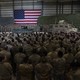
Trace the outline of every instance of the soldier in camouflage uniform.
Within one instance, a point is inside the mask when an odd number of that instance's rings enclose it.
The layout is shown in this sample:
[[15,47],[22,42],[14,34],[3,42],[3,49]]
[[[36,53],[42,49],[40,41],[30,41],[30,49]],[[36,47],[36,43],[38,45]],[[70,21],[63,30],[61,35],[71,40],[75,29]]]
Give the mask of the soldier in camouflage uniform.
[[23,49],[26,55],[30,56],[32,53],[32,49],[34,48],[30,45],[30,41],[26,41],[26,43],[22,45],[23,47]]
[[43,58],[42,56],[41,61],[40,63],[36,65],[35,70],[35,72],[37,80],[52,80],[52,70],[53,72],[52,68],[51,64],[50,64],[46,62],[46,58],[44,56]]
[[25,56],[26,56],[23,52],[23,48],[21,46],[19,49],[19,52],[15,54],[14,59],[16,63],[17,64],[21,64]]
[[76,53],[78,54],[75,55],[75,60],[79,65],[80,63],[80,51]]
[[49,52],[46,57],[48,62],[51,63],[52,63],[52,60],[58,57],[57,54],[57,52],[55,51],[51,51],[53,52]]
[[46,56],[47,56],[48,51],[47,50],[47,49],[42,42],[41,44],[40,42],[40,47],[38,47],[38,53],[41,57]]
[[28,57],[26,57],[23,59],[23,63],[19,65],[19,71],[21,80],[33,80],[33,68],[32,64],[29,64],[28,61]]
[[6,56],[7,61],[9,61],[11,56],[10,52],[8,50],[7,52],[7,47],[3,48],[0,52],[0,54],[4,54],[2,55]]
[[73,80],[80,80],[80,68],[79,66],[75,72],[74,72],[73,76]]
[[12,69],[11,65],[7,62],[3,61],[5,60],[5,56],[1,54],[0,55],[0,80],[11,80],[12,76]]
[[65,49],[62,42],[58,44],[60,45],[59,46],[56,50],[57,52],[60,51],[62,51],[65,55]]
[[64,53],[63,58],[65,58],[66,62],[66,67],[65,71],[66,75],[66,80],[69,80],[67,79],[72,80],[72,72],[73,74],[71,64],[73,63],[74,59],[74,57],[72,53],[71,54],[71,49],[69,49],[67,54],[65,54]]
[[[40,61],[40,55],[37,54],[37,49],[35,48],[33,48],[32,52],[33,54],[29,57],[29,61],[33,66],[33,75],[35,76],[35,74],[34,69],[35,71],[35,65],[39,63]],[[34,77],[34,78],[35,78],[36,77]]]
[[64,79],[65,73],[65,68],[66,64],[65,66],[66,62],[65,59],[63,57],[63,52],[62,51],[58,51],[58,58],[54,59],[53,60],[52,62],[54,73],[53,72],[54,80],[66,80]]
[[40,58],[41,57],[37,54],[37,50],[38,49],[34,48],[33,47],[32,54],[33,55],[29,56],[29,60],[31,64],[36,65],[38,62],[39,64]]
[[73,54],[71,53],[71,49],[69,49],[67,54],[65,54],[64,53],[63,58],[65,58],[66,62],[66,72],[70,67],[71,63],[73,62],[74,58]]
[[20,78],[19,69],[19,64],[21,64],[23,60],[26,56],[23,52],[23,48],[21,46],[19,49],[19,52],[15,54],[14,58],[16,65],[16,76],[17,80],[21,79]]
[[16,52],[17,54],[19,50],[18,49],[17,43],[15,42],[12,44],[13,46],[10,50],[11,55],[10,62],[12,66],[13,70],[13,74],[16,75],[16,64],[15,57],[14,59]]

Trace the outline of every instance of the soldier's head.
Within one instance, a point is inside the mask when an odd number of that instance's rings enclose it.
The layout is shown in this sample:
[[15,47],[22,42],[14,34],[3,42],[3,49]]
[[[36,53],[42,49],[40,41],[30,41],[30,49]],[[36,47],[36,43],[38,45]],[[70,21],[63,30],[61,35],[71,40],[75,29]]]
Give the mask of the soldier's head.
[[71,49],[69,47],[68,52],[71,53]]
[[14,39],[12,37],[12,42],[14,42]]
[[60,49],[58,52],[58,57],[61,57],[59,58],[63,57],[63,53]]
[[25,41],[28,43],[26,44],[30,44],[30,41],[29,40]]
[[26,56],[25,58],[24,56],[23,63],[28,63],[28,56]]
[[19,48],[19,52],[22,53],[23,53],[23,47],[21,45]]
[[46,56],[47,54],[47,50],[43,47],[42,47],[38,50],[38,54],[41,56]]
[[8,50],[8,47],[6,46],[4,46],[4,50]]
[[26,38],[22,39],[25,41],[26,41]]
[[4,39],[5,38],[1,38],[3,42]]
[[42,48],[43,44],[43,43],[41,42],[39,43]]
[[63,46],[62,41],[60,44],[61,49]]
[[32,50],[32,54],[38,53],[37,52],[37,48],[33,48]]
[[42,56],[44,57],[41,57],[41,62],[43,63],[47,62],[47,61],[46,57]]

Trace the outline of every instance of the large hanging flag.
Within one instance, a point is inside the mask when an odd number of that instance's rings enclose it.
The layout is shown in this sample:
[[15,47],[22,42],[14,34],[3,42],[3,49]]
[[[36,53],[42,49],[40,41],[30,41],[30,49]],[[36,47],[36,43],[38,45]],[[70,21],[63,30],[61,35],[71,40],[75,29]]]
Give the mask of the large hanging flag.
[[27,9],[29,10],[15,10],[14,13],[14,23],[28,24],[37,24],[37,19],[38,21],[39,16],[41,16],[41,10],[39,9],[33,9],[35,10],[31,9]]

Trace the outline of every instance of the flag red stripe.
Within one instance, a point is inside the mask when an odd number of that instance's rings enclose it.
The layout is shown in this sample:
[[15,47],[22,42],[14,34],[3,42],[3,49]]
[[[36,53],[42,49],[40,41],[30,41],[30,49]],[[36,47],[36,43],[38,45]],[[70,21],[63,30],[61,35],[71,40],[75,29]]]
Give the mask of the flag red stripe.
[[41,11],[41,9],[25,9],[25,11]]
[[41,14],[41,12],[26,12],[23,14]]
[[23,14],[26,16],[40,16],[42,14]]
[[21,21],[15,21],[18,22],[35,22],[36,21],[37,23],[37,20],[29,20],[23,21],[25,20]]
[[17,21],[18,20],[18,21],[22,21],[25,20],[23,21],[30,20],[39,20],[37,19],[30,19],[32,18],[28,19],[13,19]]

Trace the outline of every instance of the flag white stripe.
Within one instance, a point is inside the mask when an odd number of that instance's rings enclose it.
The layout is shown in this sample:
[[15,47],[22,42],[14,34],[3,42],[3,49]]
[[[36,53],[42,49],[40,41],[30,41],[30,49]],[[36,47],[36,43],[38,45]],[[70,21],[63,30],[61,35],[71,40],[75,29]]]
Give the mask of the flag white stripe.
[[41,12],[26,12],[23,14],[41,14]]
[[28,23],[36,24],[38,22],[13,22],[16,23],[27,23],[30,24]]
[[36,19],[40,17],[38,16],[26,16],[23,18],[36,18]]

